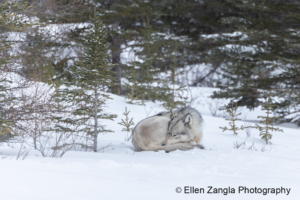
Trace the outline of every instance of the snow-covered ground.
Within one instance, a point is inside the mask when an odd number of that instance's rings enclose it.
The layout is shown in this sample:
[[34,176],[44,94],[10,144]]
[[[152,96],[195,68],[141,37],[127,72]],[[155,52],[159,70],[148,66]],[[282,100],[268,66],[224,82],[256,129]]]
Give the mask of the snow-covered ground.
[[[178,151],[167,153],[163,151],[155,152],[134,152],[133,147],[130,141],[125,141],[126,132],[122,132],[122,126],[118,124],[124,116],[122,115],[126,106],[130,112],[129,117],[133,117],[135,124],[146,117],[164,110],[159,104],[149,102],[144,106],[128,104],[123,97],[112,95],[113,99],[109,103],[107,111],[119,115],[116,120],[107,122],[107,127],[115,132],[99,136],[99,146],[105,146],[112,144],[99,153],[79,151],[69,151],[61,158],[43,158],[39,152],[31,150],[25,160],[15,160],[20,148],[16,145],[1,144],[0,149],[0,200],[74,200],[125,199],[207,199],[300,199],[300,129],[296,127],[281,127],[285,132],[273,132],[272,145],[265,145],[257,130],[251,130],[251,136],[247,137],[245,131],[240,131],[238,136],[229,131],[223,132],[219,126],[228,126],[228,121],[221,117],[223,113],[217,113],[217,117],[212,117],[210,109],[224,104],[224,102],[215,100],[213,101],[208,98],[213,89],[205,88],[193,88],[192,93],[193,101],[192,106],[198,109],[203,116],[205,123],[203,145],[207,148],[203,150],[196,149],[188,151]],[[244,109],[241,118],[248,120],[256,120],[257,115],[264,113],[258,110],[250,112]],[[233,143],[246,142],[238,149],[233,148]],[[213,193],[218,187],[218,193],[208,194],[210,186]],[[245,190],[254,191],[256,187],[256,193],[245,193]],[[181,193],[175,192],[178,187],[182,189]],[[193,186],[195,192],[199,190],[201,194],[193,193]],[[238,122],[238,125],[244,125],[245,122]],[[271,193],[277,189],[278,194]]]

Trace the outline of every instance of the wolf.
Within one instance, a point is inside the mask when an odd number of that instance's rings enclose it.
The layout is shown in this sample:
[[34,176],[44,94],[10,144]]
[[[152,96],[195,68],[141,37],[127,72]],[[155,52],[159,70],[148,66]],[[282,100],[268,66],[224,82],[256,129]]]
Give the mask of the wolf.
[[203,120],[200,113],[195,109],[189,106],[172,111],[163,112],[140,121],[132,131],[132,142],[134,147],[136,151],[153,151],[164,150],[168,152],[176,150],[189,150],[195,148],[203,149],[204,148],[200,143],[202,139],[202,128]]

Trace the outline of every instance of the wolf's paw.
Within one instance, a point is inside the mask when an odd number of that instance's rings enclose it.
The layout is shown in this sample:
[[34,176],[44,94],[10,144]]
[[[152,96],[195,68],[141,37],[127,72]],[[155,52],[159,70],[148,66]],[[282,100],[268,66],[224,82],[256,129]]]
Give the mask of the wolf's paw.
[[204,149],[206,148],[202,145],[198,144],[197,144],[193,146],[195,147],[193,148]]

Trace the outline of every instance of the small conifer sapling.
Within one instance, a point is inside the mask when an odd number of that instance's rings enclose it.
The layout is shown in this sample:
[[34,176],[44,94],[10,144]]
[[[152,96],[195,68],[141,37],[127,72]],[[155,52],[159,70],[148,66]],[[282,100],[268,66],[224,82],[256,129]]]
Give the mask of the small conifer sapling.
[[230,128],[225,127],[221,127],[219,128],[223,130],[223,132],[227,130],[232,131],[236,135],[238,135],[238,132],[236,131],[243,130],[248,127],[244,127],[243,124],[241,127],[237,127],[235,122],[242,119],[237,118],[237,116],[241,115],[241,113],[237,113],[238,109],[237,104],[236,102],[235,107],[234,107],[232,102],[231,107],[227,107],[225,104],[226,112],[232,117],[229,119],[225,119],[232,122],[229,122]]
[[271,108],[275,106],[272,104],[272,100],[271,96],[272,92],[271,90],[268,95],[268,99],[267,103],[263,105],[264,107],[265,108],[261,109],[266,111],[266,116],[258,116],[258,118],[262,118],[262,121],[259,122],[263,124],[266,126],[262,126],[257,124],[255,128],[259,129],[261,138],[265,140],[267,145],[271,143],[269,140],[272,139],[272,134],[269,132],[274,131],[278,131],[283,132],[283,130],[279,128],[275,128],[272,124],[273,123],[279,118],[275,117],[271,117],[270,114],[272,114],[273,109]]
[[122,119],[121,118],[122,122],[117,123],[121,125],[125,127],[121,130],[123,131],[126,131],[127,133],[126,138],[125,136],[125,141],[129,141],[131,137],[131,135],[129,138],[128,134],[133,130],[133,127],[130,127],[134,125],[133,118],[129,119],[129,115],[130,111],[127,111],[127,107],[125,107],[125,112],[123,112],[124,117],[125,115],[125,119],[126,120]]

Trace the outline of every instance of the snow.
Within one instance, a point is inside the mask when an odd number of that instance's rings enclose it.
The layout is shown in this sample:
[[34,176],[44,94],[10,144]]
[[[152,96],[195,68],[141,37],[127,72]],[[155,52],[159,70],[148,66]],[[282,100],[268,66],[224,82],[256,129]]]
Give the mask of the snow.
[[240,37],[240,40],[244,40],[248,39],[248,35],[244,33],[239,31],[236,31],[232,33],[215,34],[202,34],[201,37],[205,39],[215,39],[219,38],[226,39],[224,38],[229,39],[231,36],[232,38],[239,37]]
[[[72,200],[121,199],[219,199],[298,199],[300,194],[300,161],[299,128],[285,124],[282,128],[285,133],[273,132],[272,145],[265,145],[257,130],[251,130],[250,137],[247,137],[245,131],[239,131],[239,135],[235,136],[231,131],[222,132],[219,126],[228,126],[228,121],[220,117],[213,117],[209,109],[210,95],[216,89],[208,88],[191,88],[190,92],[195,99],[191,104],[202,113],[205,123],[203,145],[207,148],[203,150],[195,149],[188,151],[178,151],[167,153],[163,151],[155,152],[135,152],[130,141],[125,141],[126,133],[121,131],[123,127],[118,124],[124,116],[122,114],[126,107],[130,111],[129,118],[133,117],[135,124],[146,117],[164,110],[159,103],[147,102],[145,106],[128,104],[123,97],[112,95],[113,99],[109,101],[107,111],[113,114],[118,114],[118,118],[113,121],[104,121],[108,128],[116,132],[99,136],[99,146],[111,145],[99,153],[80,151],[69,151],[61,159],[44,157],[37,151],[31,149],[25,159],[16,160],[19,149],[18,144],[1,144],[0,149],[0,177],[1,199],[10,200],[42,200],[53,200],[68,199]],[[237,192],[240,186],[249,188],[291,188],[290,193],[270,194],[246,194]],[[180,186],[183,190],[185,186],[204,189],[204,194],[192,194],[178,193],[174,190]],[[248,112],[247,120],[257,120],[257,115],[261,115],[260,110],[249,111],[245,109],[244,113]],[[210,185],[214,188],[222,188],[223,193],[207,194]],[[237,141],[246,143],[237,149],[232,147]],[[235,189],[235,193],[223,194],[228,188]],[[239,121],[237,125],[241,127],[245,122]]]

